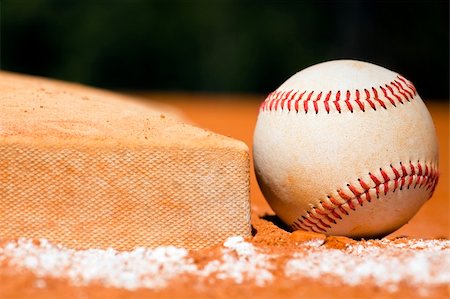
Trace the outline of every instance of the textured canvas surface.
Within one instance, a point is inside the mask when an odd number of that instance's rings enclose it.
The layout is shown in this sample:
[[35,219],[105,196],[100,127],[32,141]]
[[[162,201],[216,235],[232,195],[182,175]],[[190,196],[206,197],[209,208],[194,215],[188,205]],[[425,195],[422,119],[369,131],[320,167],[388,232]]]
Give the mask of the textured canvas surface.
[[182,123],[157,109],[135,103],[125,97],[76,85],[3,73],[0,78],[0,238],[14,238],[19,237],[44,238],[75,248],[102,248],[111,247],[122,250],[143,246],[175,245],[190,248],[199,248],[215,244],[233,235],[250,235],[249,166],[248,149],[242,142]]

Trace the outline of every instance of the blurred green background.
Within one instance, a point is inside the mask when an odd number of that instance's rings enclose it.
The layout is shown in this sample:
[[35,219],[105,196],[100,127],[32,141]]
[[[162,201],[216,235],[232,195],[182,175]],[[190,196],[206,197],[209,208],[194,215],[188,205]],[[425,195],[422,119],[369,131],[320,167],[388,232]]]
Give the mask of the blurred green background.
[[449,93],[449,1],[172,1],[124,0],[120,1],[2,0],[1,5],[1,69],[57,78],[107,88],[127,90],[143,89],[150,90],[257,93],[271,92],[295,72],[310,65],[331,59],[351,58],[369,61],[399,72],[415,83],[423,98],[448,99]]

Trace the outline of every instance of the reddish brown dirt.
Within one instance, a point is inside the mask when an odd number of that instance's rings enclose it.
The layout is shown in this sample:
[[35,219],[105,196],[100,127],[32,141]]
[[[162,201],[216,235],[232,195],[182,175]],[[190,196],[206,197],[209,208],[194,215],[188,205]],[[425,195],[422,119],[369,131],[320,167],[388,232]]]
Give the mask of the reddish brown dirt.
[[[8,267],[0,267],[0,298],[150,298],[246,298],[250,297],[271,298],[322,298],[326,297],[373,298],[410,298],[419,296],[415,287],[405,285],[400,287],[398,292],[393,293],[372,284],[363,284],[352,287],[346,286],[330,286],[319,280],[304,280],[293,282],[282,275],[276,275],[275,281],[264,287],[259,287],[252,283],[236,284],[226,281],[216,284],[207,285],[201,290],[192,288],[190,280],[176,282],[168,288],[158,291],[145,290],[129,291],[121,289],[107,288],[100,285],[92,285],[84,287],[72,287],[67,281],[45,278],[46,288],[39,288],[36,284],[36,278],[33,274],[24,272],[14,273]],[[251,149],[253,132],[258,111],[259,103],[265,96],[224,96],[169,94],[146,94],[149,99],[173,105],[178,108],[196,125],[246,142]],[[427,102],[435,123],[440,143],[441,160],[440,165],[440,182],[431,200],[424,205],[417,215],[406,225],[388,237],[406,236],[416,238],[450,238],[449,220],[449,107],[447,103]],[[260,192],[252,171],[251,179],[252,222],[255,236],[250,240],[255,246],[265,248],[268,252],[282,255],[294,251],[297,243],[317,238],[323,239],[327,248],[343,248],[345,244],[357,242],[348,238],[332,237],[326,238],[322,235],[288,232],[274,215]],[[208,260],[217,255],[217,247],[192,253],[196,261]],[[448,298],[450,294],[448,287],[443,286],[432,290],[426,295],[432,298]],[[281,257],[278,262],[284,262]]]

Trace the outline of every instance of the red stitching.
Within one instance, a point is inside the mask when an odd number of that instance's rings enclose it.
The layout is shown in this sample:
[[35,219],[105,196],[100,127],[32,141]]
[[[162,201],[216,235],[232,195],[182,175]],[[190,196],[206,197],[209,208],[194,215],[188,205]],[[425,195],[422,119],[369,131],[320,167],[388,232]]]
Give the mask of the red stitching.
[[335,199],[333,198],[335,197],[329,196],[328,197],[329,201],[333,204],[335,205],[339,205],[341,203]]
[[371,198],[370,194],[368,190],[367,189],[365,193],[366,197],[366,200],[369,202],[371,202]]
[[341,113],[340,104],[339,106],[340,95],[340,91],[337,91],[336,95],[336,99],[337,100],[333,101],[339,113]]
[[336,211],[334,207],[329,205],[325,202],[323,202],[322,205],[322,207],[328,210],[331,215],[337,219],[342,219],[342,218]]
[[383,101],[379,99],[377,90],[373,87],[372,86],[372,90],[374,95],[374,99],[385,109],[386,109],[386,107]]
[[388,191],[388,187],[389,177],[385,171],[380,168],[380,173],[382,174],[384,181],[384,185],[383,183],[384,189],[384,195],[386,195]]
[[341,189],[342,190],[338,190],[338,192],[339,196],[345,200],[351,200],[352,197],[348,195]]
[[327,228],[331,228],[331,226],[327,224],[320,219],[319,220],[319,221],[321,225],[326,227]]
[[423,182],[421,186],[419,187],[421,187],[426,184],[429,179],[428,176],[429,170],[427,165],[425,165],[425,171],[424,175],[426,178]]
[[333,92],[329,91],[325,99],[324,104],[325,108],[328,114],[330,112],[329,103],[328,103],[330,99],[332,93]]
[[386,89],[381,86],[379,87],[382,91],[385,98],[386,97],[393,106],[396,107],[395,101],[388,95]]
[[278,105],[282,99],[283,99],[285,94],[286,94],[286,91],[282,91],[284,92],[279,93],[275,101],[274,108],[274,110],[277,110]]
[[313,101],[313,103],[316,114],[318,113],[318,105],[317,103],[320,99],[322,95],[322,92],[320,92],[317,97],[316,100]]
[[359,196],[362,194],[352,185],[351,184],[347,184],[348,187],[353,194],[358,197]]
[[364,112],[365,112],[364,104],[360,101],[360,93],[358,89],[356,89],[355,94],[356,92],[356,97],[355,101],[358,105],[360,109]]
[[271,109],[272,111],[272,106],[275,111],[276,109],[276,105],[278,100],[283,93],[283,91],[278,91],[274,96],[272,99],[271,105]]
[[361,186],[364,190],[370,189],[370,188],[362,179],[358,179],[359,182]]
[[[356,109],[365,112],[365,108],[364,100],[375,111],[379,106],[387,110],[387,102],[396,108],[398,104],[404,104],[405,100],[409,102],[413,99],[417,92],[413,84],[402,76],[398,75],[394,80],[379,87],[372,87],[363,89],[365,94],[365,98],[362,102],[360,89],[350,90],[345,91],[345,97],[344,101],[346,109],[353,113]],[[278,90],[270,93],[260,107],[261,111],[294,110],[298,113],[302,105],[305,114],[313,108],[316,114],[323,108],[328,114],[332,110],[329,102],[332,98],[334,93],[334,100],[332,100],[336,110],[341,113],[343,108],[340,104],[342,90],[328,91],[325,96],[325,91],[308,91],[307,97],[303,100],[303,96],[307,91],[296,90],[292,89],[283,91]],[[309,101],[313,101],[313,106],[309,107]],[[294,101],[294,107],[292,107],[292,101]],[[319,103],[323,102],[323,106]]]
[[308,96],[305,102],[304,103],[304,108],[306,114],[308,111],[308,103],[311,99],[312,95],[314,92],[315,91],[311,91]]
[[385,84],[386,87],[391,93],[400,103],[400,104],[404,104],[402,99],[401,98],[393,89],[389,84]]
[[392,164],[390,166],[392,170],[393,171],[395,176],[394,183],[394,187],[393,192],[395,192],[395,191],[398,187],[398,179],[400,178],[400,174],[396,168],[394,168]]
[[379,187],[381,184],[381,183],[376,176],[375,176],[371,173],[369,173],[369,175],[372,180],[375,184],[376,195],[378,199],[379,197]]
[[299,98],[295,101],[295,108],[296,112],[299,112],[299,102],[302,98],[303,96],[306,92],[305,90],[304,92],[300,94]]
[[404,98],[405,99],[409,102],[410,101],[408,97],[405,92],[401,89],[401,85],[398,84],[397,81],[394,80],[391,84],[392,85],[395,87],[396,87],[397,90]]
[[316,207],[313,208],[316,213],[324,217],[328,221],[334,224],[337,224],[337,222],[332,218],[324,211]]
[[290,90],[286,95],[281,101],[281,105],[280,108],[283,109],[284,107],[284,103],[287,102],[285,101],[289,99],[289,95],[291,94],[293,90]]
[[298,93],[298,91],[297,91],[288,99],[287,104],[287,108],[289,112],[291,109],[291,105],[293,104],[291,104],[295,97]]
[[406,180],[407,172],[406,168],[402,163],[401,161],[400,163],[402,171],[401,183],[400,190],[402,190],[405,184]]
[[355,211],[355,205],[354,207],[351,197],[347,202],[347,204],[350,208],[351,209],[354,211]]
[[370,99],[370,94],[369,90],[365,89],[364,89],[366,96],[366,100],[372,108],[372,109],[376,111],[376,109],[375,105]]
[[361,206],[363,206],[363,201],[360,196],[357,196],[356,198],[358,202],[360,205]]
[[[301,219],[298,219],[296,223],[297,225],[303,229],[308,230],[316,232],[316,231],[313,227],[313,226],[305,224]],[[305,228],[306,226],[306,229]]]
[[399,75],[396,77],[401,81],[412,91],[413,95],[416,95],[417,93],[417,92],[414,86],[410,81]]
[[[435,173],[433,169],[431,167],[430,172],[430,176],[431,180],[433,180],[435,175]],[[430,184],[427,184],[426,190],[428,190],[430,188]]]
[[263,101],[260,105],[260,109],[259,107],[260,111],[265,111],[266,101]]
[[270,111],[272,110],[273,100],[274,97],[276,97],[274,96],[280,92],[278,91],[274,91],[276,92],[271,93],[269,99],[268,97],[268,102],[267,104],[269,105],[267,105]]
[[343,213],[348,216],[349,214],[347,211],[347,209],[346,211],[342,205],[341,205],[337,207],[339,208],[338,209]]
[[314,214],[312,214],[309,210],[307,218],[308,217],[313,219],[317,222],[313,223],[318,227],[319,227],[318,224],[322,225],[320,226],[322,227],[331,228],[331,226],[330,225],[325,223],[321,218],[314,216]]
[[270,104],[270,110],[272,110],[276,111],[276,104],[278,100],[278,96],[282,93],[280,92],[276,94],[277,95],[273,97]]
[[411,173],[411,177],[410,175],[407,188],[409,189],[412,184],[413,178],[414,175],[416,174],[414,166],[411,161],[410,163]]
[[422,167],[419,161],[417,167],[418,167],[418,171],[417,176],[418,176],[415,186],[414,184],[414,188],[416,188],[418,184],[420,186],[421,179],[423,178],[422,173]]
[[413,96],[413,94],[411,92],[404,88],[402,84],[401,85],[401,81],[395,80],[394,80],[402,90],[403,91],[408,94],[408,98],[412,98]]
[[342,214],[349,215],[349,213],[345,208],[345,204],[350,209],[355,211],[356,207],[353,201],[355,199],[362,208],[364,201],[362,195],[367,202],[371,203],[370,193],[369,191],[375,189],[378,196],[380,186],[383,185],[386,196],[388,190],[388,183],[393,180],[394,184],[393,192],[395,192],[399,185],[399,181],[401,181],[400,191],[408,178],[407,188],[411,187],[415,177],[417,177],[414,187],[424,188],[430,191],[429,198],[432,195],[438,182],[439,176],[437,170],[434,166],[418,161],[416,167],[410,160],[409,165],[409,172],[402,162],[399,163],[401,171],[391,164],[390,169],[395,177],[390,179],[387,171],[381,168],[379,170],[379,174],[384,180],[379,179],[374,173],[370,172],[368,175],[375,186],[371,187],[362,179],[358,177],[358,182],[364,191],[358,191],[357,187],[351,184],[347,184],[347,188],[352,192],[354,196],[350,196],[342,189],[337,190],[337,193],[341,199],[341,201],[336,200],[332,195],[326,195],[328,201],[321,201],[318,206],[314,207],[296,220],[290,227],[299,228],[316,232],[325,232],[332,227],[333,224],[337,224],[336,219],[342,220]]
[[[307,217],[303,216],[302,219],[298,219],[298,222],[303,225],[308,227],[309,226],[313,231],[318,232],[323,231],[321,232],[326,232],[326,230],[318,225],[317,223],[313,222],[309,219]],[[314,230],[314,226],[315,227],[320,230],[318,231]]]
[[334,210],[334,207],[329,205],[328,203],[324,202],[322,203],[322,207],[326,209],[331,211]]
[[350,92],[348,89],[346,93],[346,98],[345,103],[350,111],[352,114],[353,112],[353,108],[350,102],[349,103],[350,99]]

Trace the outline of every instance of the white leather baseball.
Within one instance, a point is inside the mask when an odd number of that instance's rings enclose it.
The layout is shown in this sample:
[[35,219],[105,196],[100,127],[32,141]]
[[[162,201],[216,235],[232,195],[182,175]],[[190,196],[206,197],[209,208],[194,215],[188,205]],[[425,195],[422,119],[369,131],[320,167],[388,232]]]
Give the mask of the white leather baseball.
[[350,60],[336,60],[315,65],[298,72],[267,97],[261,106],[254,134],[253,152],[256,176],[263,194],[277,215],[293,229],[303,229],[328,234],[356,237],[376,237],[385,235],[397,229],[406,223],[432,194],[438,179],[438,148],[434,125],[428,111],[411,82],[396,73],[369,63]]

